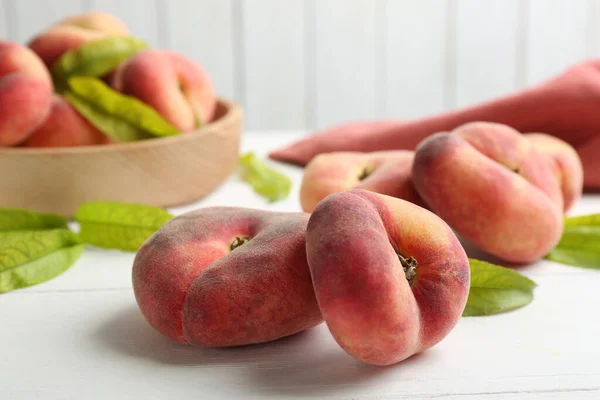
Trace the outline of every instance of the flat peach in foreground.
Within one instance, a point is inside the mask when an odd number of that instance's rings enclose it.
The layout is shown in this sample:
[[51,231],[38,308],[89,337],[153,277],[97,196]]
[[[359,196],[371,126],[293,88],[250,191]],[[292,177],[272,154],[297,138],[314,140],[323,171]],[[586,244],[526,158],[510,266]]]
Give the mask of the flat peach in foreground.
[[77,48],[87,42],[100,39],[107,36],[123,36],[128,35],[127,27],[117,18],[110,14],[102,12],[89,12],[67,18],[58,22],[43,32],[31,39],[28,45],[43,61],[48,68],[51,68],[54,63],[66,52]]
[[24,142],[24,147],[66,147],[96,145],[105,144],[110,142],[109,138],[91,124],[83,117],[61,96],[55,95],[52,101],[50,114],[41,126],[33,132],[29,138]]
[[174,52],[159,50],[147,50],[138,53],[118,68],[113,78],[112,85],[115,89],[125,94],[134,96],[152,107],[168,121],[183,132],[191,131],[201,125],[212,121],[216,107],[216,100],[213,86],[209,76],[201,66],[192,60]]
[[305,234],[308,215],[301,213],[279,213],[231,207],[212,207],[186,213],[169,221],[147,240],[137,253],[133,267],[133,287],[139,307],[151,326],[175,341],[203,347],[235,346],[270,341],[305,330],[320,323],[322,319],[314,294],[306,259]]
[[442,218],[460,235],[485,251],[507,261],[518,263],[530,263],[546,255],[557,243],[562,233],[563,223],[563,203],[562,194],[553,170],[545,155],[538,152],[530,141],[510,127],[498,124],[479,122],[464,125],[449,133],[439,133],[424,140],[418,147],[413,166],[413,181],[418,192],[431,209]]
[[308,223],[306,243],[307,256],[318,304],[329,329],[337,342],[345,351],[363,362],[379,365],[387,365],[399,362],[440,342],[453,328],[463,312],[469,292],[470,272],[468,259],[459,241],[445,222],[429,211],[405,201],[359,189],[352,190],[327,196],[315,209]]
[[411,177],[414,152],[410,151],[398,150],[400,151],[385,151],[369,153],[351,152],[338,152],[321,154],[314,158],[305,168],[300,193],[300,199],[303,210],[311,213],[322,199],[331,194],[355,188],[363,189],[403,199],[419,205],[425,206],[413,186]]
[[0,146],[10,146],[20,144],[36,129],[41,125],[49,112],[52,93],[52,83],[49,73],[41,61],[31,50],[16,43],[0,40]]
[[583,167],[579,156],[573,147],[559,138],[541,133],[529,133],[524,136],[532,142],[534,146],[539,152],[548,156],[553,167],[555,175],[559,182],[563,196],[564,206],[564,212],[568,211],[581,197],[583,189]]

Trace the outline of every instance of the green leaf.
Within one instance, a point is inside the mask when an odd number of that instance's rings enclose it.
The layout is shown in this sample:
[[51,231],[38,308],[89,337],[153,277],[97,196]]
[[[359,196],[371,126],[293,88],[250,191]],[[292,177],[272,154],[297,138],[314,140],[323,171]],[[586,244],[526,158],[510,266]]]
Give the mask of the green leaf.
[[85,43],[78,47],[63,54],[52,66],[52,73],[55,86],[61,92],[66,89],[69,78],[75,76],[86,76],[97,77],[102,76],[114,70],[119,64],[132,56],[136,53],[149,47],[144,41],[133,37],[125,36],[111,36]]
[[479,316],[496,314],[513,310],[524,306],[530,303],[533,299],[533,290],[536,285],[533,281],[512,269],[498,266],[482,261],[473,259],[469,259],[471,272],[471,284],[467,303],[462,316]]
[[567,217],[564,219],[564,223],[565,227],[579,227],[584,226],[595,227],[600,228],[600,214],[590,214],[590,215]]
[[[45,230],[33,229],[28,229],[24,230],[0,231],[0,247],[4,246],[11,242],[18,241],[24,241],[32,238],[35,232],[45,232],[52,231],[52,229]],[[65,229],[67,228],[56,228],[59,230]]]
[[53,229],[55,230],[32,231],[2,232],[2,239],[0,246],[0,293],[30,286],[47,281],[59,275],[71,267],[81,254],[83,247],[77,239],[77,235],[66,229]]
[[124,95],[112,89],[99,79],[92,77],[71,77],[68,82],[70,91],[65,93],[65,97],[90,123],[113,139],[119,142],[128,142],[178,134],[179,130],[163,119],[158,112],[135,97]]
[[108,117],[105,112],[92,104],[68,92],[63,95],[75,109],[89,121],[93,125],[112,139],[122,143],[135,142],[139,140],[150,139],[155,137],[121,119]]
[[549,260],[575,266],[596,269],[600,269],[600,214],[589,215],[565,218],[565,224],[563,233],[559,242],[555,248],[545,257]]
[[12,231],[21,230],[42,229],[65,228],[67,227],[67,220],[65,217],[55,214],[43,213],[21,209],[0,208],[0,231]]
[[121,119],[109,117],[106,113],[94,105],[78,97],[71,93],[67,92],[63,95],[78,112],[82,115],[93,125],[102,132],[117,142],[125,143],[154,138],[155,137]]
[[241,178],[252,186],[255,192],[266,198],[271,202],[273,202],[285,199],[289,194],[291,189],[292,183],[288,177],[268,166],[265,162],[260,160],[254,153],[250,152],[240,156],[240,172]]
[[111,202],[92,202],[81,205],[76,212],[75,218],[80,224],[80,232],[79,236],[82,242],[100,247],[132,251],[137,251],[144,241],[149,237],[165,223],[174,216],[162,208],[145,205]]

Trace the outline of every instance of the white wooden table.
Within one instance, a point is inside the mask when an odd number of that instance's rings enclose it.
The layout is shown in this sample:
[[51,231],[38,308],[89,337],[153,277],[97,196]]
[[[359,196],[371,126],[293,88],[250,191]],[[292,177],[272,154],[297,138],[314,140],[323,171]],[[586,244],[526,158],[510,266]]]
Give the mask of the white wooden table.
[[[309,331],[268,344],[231,349],[207,350],[188,347],[173,343],[150,328],[138,311],[131,287],[130,274],[134,254],[87,247],[77,264],[58,278],[41,285],[0,295],[0,399],[220,399],[276,398],[401,399],[467,398],[477,399],[600,399],[600,271],[581,269],[543,261],[521,270],[538,283],[534,303],[520,310],[498,316],[463,318],[447,338],[435,347],[400,364],[385,368],[368,366],[355,361],[338,347],[323,324]],[[176,213],[199,207],[215,205],[243,206],[276,210],[299,211],[298,193],[301,170],[290,166],[281,166],[295,181],[294,191],[287,201],[270,205],[251,191],[250,187],[233,178],[208,197],[198,203],[172,210]],[[264,154],[270,148],[292,140],[297,135],[274,133],[246,134],[243,147]],[[600,213],[600,195],[585,195],[571,214]]]

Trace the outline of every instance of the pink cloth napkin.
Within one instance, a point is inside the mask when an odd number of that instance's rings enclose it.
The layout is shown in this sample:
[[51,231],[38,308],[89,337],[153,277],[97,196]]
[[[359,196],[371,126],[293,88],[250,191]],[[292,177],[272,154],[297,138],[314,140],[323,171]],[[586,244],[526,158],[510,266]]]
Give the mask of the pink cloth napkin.
[[318,154],[336,151],[359,151],[366,152],[383,150],[402,149],[414,150],[418,143],[427,136],[438,132],[449,131],[467,122],[480,121],[498,122],[511,126],[523,133],[540,132],[558,137],[572,145],[581,157],[584,168],[584,187],[600,190],[600,58],[577,64],[548,81],[506,96],[478,105],[413,121],[388,120],[384,121],[354,122],[332,127],[316,133],[287,147],[274,151],[269,155],[272,159],[301,165],[305,165]]

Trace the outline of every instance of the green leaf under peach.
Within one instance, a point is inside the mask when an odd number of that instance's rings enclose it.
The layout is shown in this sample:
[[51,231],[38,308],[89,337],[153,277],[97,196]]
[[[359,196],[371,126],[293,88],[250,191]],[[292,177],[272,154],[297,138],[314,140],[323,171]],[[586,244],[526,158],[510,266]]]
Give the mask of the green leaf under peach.
[[524,306],[530,303],[533,299],[533,289],[537,286],[533,281],[512,269],[498,266],[482,261],[473,259],[469,259],[471,272],[471,282],[469,294],[463,316],[483,316],[501,313],[513,310]]
[[600,214],[571,217],[565,218],[563,234],[557,246],[545,257],[549,260],[574,266],[596,269],[600,269]]

